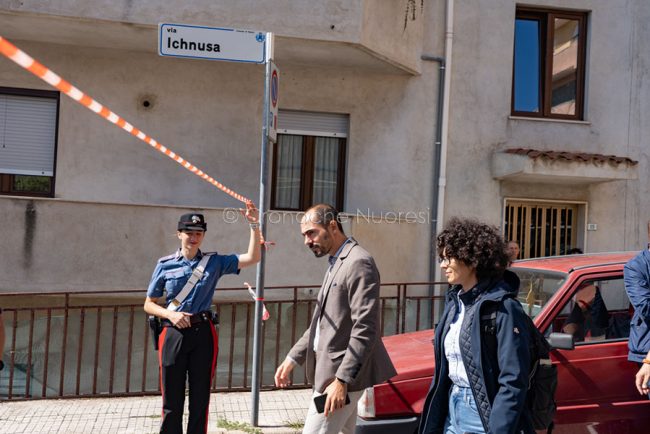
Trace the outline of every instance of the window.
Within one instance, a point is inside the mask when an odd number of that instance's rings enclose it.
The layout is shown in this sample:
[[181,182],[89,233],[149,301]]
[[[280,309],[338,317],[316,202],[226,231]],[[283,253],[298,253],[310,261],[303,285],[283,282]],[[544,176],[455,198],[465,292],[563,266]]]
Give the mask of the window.
[[546,203],[530,202],[522,200],[506,200],[505,221],[505,239],[517,241],[520,246],[520,259],[569,254],[570,250],[576,247],[582,248],[583,236],[579,229],[581,213],[579,204],[571,203]]
[[624,283],[622,278],[612,278],[605,280],[587,280],[578,284],[571,298],[554,320],[548,333],[553,331],[573,334],[576,344],[624,339],[629,338],[630,323],[632,312],[629,299],[625,291]]
[[59,92],[8,88],[0,88],[0,194],[52,197],[54,192],[55,164],[59,96]]
[[553,297],[566,280],[567,274],[551,271],[531,268],[515,267],[510,270],[516,273],[520,280],[519,290],[517,297],[525,311],[531,318],[535,318],[544,308]]
[[567,119],[583,119],[586,40],[586,12],[548,11],[536,9],[518,8],[516,13],[514,47],[512,109],[512,115]]
[[348,126],[348,115],[291,111],[280,110],[278,120],[278,140],[274,148],[271,208],[282,210],[303,210],[316,203],[329,203],[341,210],[343,205],[346,147],[346,141]]

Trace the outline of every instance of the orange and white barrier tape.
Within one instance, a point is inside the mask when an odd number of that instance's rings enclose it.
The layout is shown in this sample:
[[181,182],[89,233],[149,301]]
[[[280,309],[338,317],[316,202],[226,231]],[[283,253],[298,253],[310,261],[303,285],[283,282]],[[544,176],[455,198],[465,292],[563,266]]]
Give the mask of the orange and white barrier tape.
[[[248,289],[249,294],[250,294],[254,301],[264,301],[264,297],[257,297],[256,293],[248,282],[244,282],[244,285],[246,285]],[[269,319],[270,318],[270,314],[264,304],[263,302],[262,304],[263,311],[262,316],[262,320],[265,321]]]
[[95,113],[126,131],[172,159],[185,168],[234,198],[244,203],[250,208],[252,201],[225,186],[201,170],[191,163],[158,142],[154,139],[135,127],[115,113],[86,94],[31,57],[4,38],[0,36],[0,52],[5,56],[17,64]]

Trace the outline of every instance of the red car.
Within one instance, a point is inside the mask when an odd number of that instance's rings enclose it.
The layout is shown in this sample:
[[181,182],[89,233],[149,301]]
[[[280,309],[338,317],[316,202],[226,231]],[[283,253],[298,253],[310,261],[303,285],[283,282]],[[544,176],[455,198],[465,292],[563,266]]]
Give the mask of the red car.
[[[518,297],[524,308],[553,347],[551,358],[558,368],[557,407],[554,433],[650,433],[650,401],[647,396],[640,396],[634,385],[634,378],[639,366],[627,360],[629,328],[633,310],[625,291],[623,279],[623,266],[637,252],[574,255],[517,261],[511,269],[522,279]],[[429,388],[434,370],[432,338],[434,334],[431,330],[385,337],[384,342],[398,373],[391,381],[368,389],[360,401],[356,434],[403,433],[416,432],[426,395]]]

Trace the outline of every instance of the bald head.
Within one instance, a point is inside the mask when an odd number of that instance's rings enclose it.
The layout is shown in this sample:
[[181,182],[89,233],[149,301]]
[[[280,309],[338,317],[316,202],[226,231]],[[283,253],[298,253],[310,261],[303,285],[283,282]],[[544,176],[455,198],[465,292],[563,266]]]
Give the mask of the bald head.
[[342,233],[344,233],[342,226],[339,220],[339,212],[332,206],[328,204],[317,204],[308,209],[302,219],[302,223],[309,221],[309,222],[320,225],[327,228],[332,221],[336,222],[337,229]]
[[518,259],[520,254],[520,247],[517,241],[514,240],[510,240],[507,245],[507,250],[510,261],[514,261]]
[[313,252],[316,257],[321,257],[327,255],[334,255],[347,238],[344,233],[338,218],[338,211],[330,205],[324,204],[320,204],[312,207],[307,210],[300,223],[304,244]]

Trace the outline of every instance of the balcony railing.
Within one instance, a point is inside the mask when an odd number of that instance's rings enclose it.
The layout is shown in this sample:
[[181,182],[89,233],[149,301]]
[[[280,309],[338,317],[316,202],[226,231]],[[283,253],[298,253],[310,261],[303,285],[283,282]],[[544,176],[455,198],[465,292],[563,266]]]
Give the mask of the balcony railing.
[[[142,395],[159,393],[160,387],[157,354],[153,348],[145,314],[142,309],[145,293],[142,289],[97,292],[17,293],[0,293],[0,304],[3,308],[6,337],[4,357],[5,369],[0,372],[0,399],[20,400],[50,398]],[[220,317],[219,334],[220,347],[215,378],[212,385],[214,391],[250,390],[252,363],[254,304],[242,288],[218,288],[214,306]],[[275,369],[293,344],[307,328],[316,302],[315,297],[320,285],[309,286],[269,287],[265,290],[266,306],[271,316],[262,327],[262,388],[272,388]],[[429,295],[440,293],[442,283],[383,283],[381,291],[381,331],[384,336],[429,328],[435,321],[433,313],[438,311],[443,302],[441,297]],[[294,373],[294,387],[308,387],[303,369]]]

